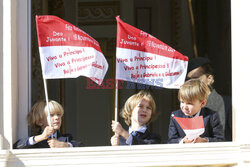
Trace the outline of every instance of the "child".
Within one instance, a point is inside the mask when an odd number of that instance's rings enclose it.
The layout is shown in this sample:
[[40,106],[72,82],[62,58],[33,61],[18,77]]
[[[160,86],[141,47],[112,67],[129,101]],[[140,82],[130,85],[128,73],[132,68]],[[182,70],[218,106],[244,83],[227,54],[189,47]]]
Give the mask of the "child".
[[212,142],[216,142],[223,141],[224,139],[223,127],[220,121],[218,113],[207,108],[203,108],[206,104],[207,99],[210,92],[209,87],[204,83],[198,79],[192,79],[185,82],[181,87],[178,94],[178,98],[180,102],[180,110],[175,111],[170,114],[176,117],[188,118],[189,117],[203,116],[205,131],[202,135],[197,138],[193,140],[189,140],[180,126],[171,115],[168,136],[168,143],[191,143]]
[[232,100],[231,96],[227,96],[219,94],[215,89],[213,85],[214,83],[214,71],[211,65],[211,61],[207,58],[203,57],[198,57],[189,60],[187,74],[187,79],[198,78],[208,85],[208,88],[209,86],[211,92],[208,97],[206,106],[205,107],[215,111],[218,112],[222,125],[224,129],[225,140],[228,141],[232,141]]
[[[33,136],[18,140],[14,145],[13,148],[21,149],[26,148],[47,148],[72,147],[76,147],[83,146],[81,142],[76,141],[72,140],[72,139],[71,135],[64,135],[60,134],[59,130],[61,126],[62,117],[64,113],[64,111],[61,105],[55,101],[51,100],[49,103],[51,126],[48,126],[47,118],[48,112],[48,108],[46,105],[46,101],[43,100],[36,103],[35,103],[30,112],[28,113],[27,118],[28,125],[39,133],[38,135]],[[50,137],[53,135],[53,138]]]
[[150,144],[157,144],[161,142],[161,139],[159,135],[152,133],[148,131],[146,125],[148,125],[156,116],[156,107],[155,102],[153,98],[150,94],[150,93],[144,91],[140,91],[140,92],[130,97],[126,102],[121,114],[124,119],[125,119],[125,123],[129,126],[129,131],[127,131],[123,128],[119,122],[113,121],[112,122],[112,129],[115,134],[116,135],[112,136],[111,141],[112,146],[121,145],[127,145]]

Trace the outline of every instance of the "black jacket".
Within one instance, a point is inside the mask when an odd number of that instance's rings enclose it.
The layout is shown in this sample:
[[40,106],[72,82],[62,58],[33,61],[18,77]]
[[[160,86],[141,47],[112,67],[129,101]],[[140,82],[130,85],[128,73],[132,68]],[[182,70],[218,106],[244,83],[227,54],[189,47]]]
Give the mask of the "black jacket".
[[[207,108],[202,108],[201,113],[200,111],[200,116],[203,116],[205,131],[200,137],[205,137],[209,139],[209,142],[217,142],[224,141],[224,136],[223,127],[220,121],[220,119],[218,113]],[[168,135],[168,139],[167,143],[179,143],[186,135],[185,133],[175,119],[171,116],[170,118],[169,130]],[[173,114],[177,117],[187,118],[180,109],[178,110],[171,113]]]
[[126,143],[126,139],[124,139],[124,138],[120,136],[120,145],[132,145],[149,144],[160,144],[161,142],[161,138],[158,134],[152,133],[147,130],[144,133],[140,132],[132,132],[129,137],[128,142],[129,143]]
[[[47,142],[49,140],[45,140],[37,143],[33,145],[29,145],[28,143],[29,137],[26,138],[20,139],[13,145],[14,150],[15,149],[19,149],[32,148],[50,148]],[[79,147],[83,146],[82,142],[73,140],[72,135],[68,134],[64,134],[64,135],[59,133],[58,131],[57,134],[57,140],[65,142],[68,142],[72,144],[74,148],[75,147]]]

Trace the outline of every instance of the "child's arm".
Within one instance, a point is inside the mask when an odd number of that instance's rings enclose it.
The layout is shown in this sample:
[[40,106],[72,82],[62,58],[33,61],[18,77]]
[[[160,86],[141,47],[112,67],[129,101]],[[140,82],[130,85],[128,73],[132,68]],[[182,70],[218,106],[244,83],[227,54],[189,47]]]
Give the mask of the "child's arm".
[[123,137],[127,140],[129,136],[128,130],[127,132],[123,127],[122,127],[120,123],[116,121],[112,121],[112,129],[114,133]]
[[53,128],[48,126],[48,127],[45,128],[42,134],[35,136],[25,138],[21,139],[18,140],[13,146],[14,149],[20,149],[31,148],[35,148],[33,147],[35,144],[47,139],[47,138],[53,134],[54,130]]
[[178,125],[176,124],[174,119],[171,115],[170,117],[170,121],[168,135],[168,139],[167,143],[179,143],[185,136],[182,137],[179,133],[179,132],[176,126]]
[[209,121],[210,125],[211,123],[212,135],[207,137],[210,143],[211,142],[219,142],[224,141],[224,133],[222,124],[221,124],[219,116],[217,112],[215,112],[211,115],[210,122]]
[[55,131],[53,127],[48,126],[46,127],[45,128],[42,134],[36,136],[35,135],[33,139],[35,143],[41,142],[42,141],[48,139],[49,136],[53,135],[54,131]]

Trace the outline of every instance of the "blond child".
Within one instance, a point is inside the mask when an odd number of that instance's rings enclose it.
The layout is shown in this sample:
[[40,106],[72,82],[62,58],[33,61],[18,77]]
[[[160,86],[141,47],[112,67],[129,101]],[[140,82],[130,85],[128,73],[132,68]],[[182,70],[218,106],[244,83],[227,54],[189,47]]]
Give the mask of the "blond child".
[[192,117],[203,116],[205,131],[202,135],[192,140],[189,140],[180,126],[175,119],[171,115],[168,136],[168,143],[191,143],[214,142],[224,141],[224,136],[223,129],[218,113],[210,109],[205,107],[209,93],[210,93],[209,87],[205,83],[198,79],[192,79],[185,82],[181,87],[178,94],[178,98],[180,102],[180,110],[175,111],[170,114],[176,117],[188,118]]
[[59,132],[59,130],[61,126],[62,121],[62,117],[64,113],[63,107],[57,102],[52,100],[49,103],[50,116],[51,126],[48,125],[47,117],[48,115],[48,108],[45,99],[34,104],[30,112],[28,113],[27,118],[28,125],[35,131],[39,134],[37,135],[18,140],[14,145],[13,148],[21,149],[26,148],[50,148],[71,147],[75,147],[82,146],[82,143],[77,141],[72,140],[72,139],[71,135],[64,135]]
[[119,122],[113,121],[112,122],[112,129],[115,134],[115,135],[111,137],[111,145],[115,146],[118,145],[127,145],[150,144],[157,144],[161,142],[161,139],[159,135],[149,132],[147,128],[147,124],[148,126],[156,116],[156,107],[155,102],[153,98],[150,93],[144,91],[140,91],[140,92],[136,94],[131,96],[126,102],[123,109],[122,110],[121,114],[124,119],[126,124],[129,126],[129,130],[127,131],[123,128]]
[[191,79],[198,78],[208,85],[210,89],[211,92],[208,97],[206,106],[205,107],[215,111],[218,112],[222,124],[224,129],[225,141],[232,141],[232,100],[231,96],[227,96],[219,94],[215,89],[213,85],[214,83],[214,72],[211,65],[211,61],[207,58],[203,57],[198,57],[189,60],[187,74],[187,79]]

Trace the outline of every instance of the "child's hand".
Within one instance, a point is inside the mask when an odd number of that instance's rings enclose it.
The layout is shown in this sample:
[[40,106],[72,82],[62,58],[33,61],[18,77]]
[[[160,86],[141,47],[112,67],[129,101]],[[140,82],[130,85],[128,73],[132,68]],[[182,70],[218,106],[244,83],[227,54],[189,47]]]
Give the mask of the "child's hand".
[[65,142],[60,141],[56,139],[50,139],[49,141],[48,139],[48,143],[51,149],[52,148],[58,148],[69,147],[69,144]]
[[49,136],[53,135],[54,131],[55,131],[53,127],[47,126],[46,126],[42,134],[35,136],[34,136],[33,140],[38,143],[39,142],[44,141],[42,140],[47,140]]
[[194,142],[195,143],[201,143],[208,142],[208,139],[206,138],[199,137],[195,139]]
[[54,131],[55,131],[53,127],[47,126],[46,126],[42,134],[42,135],[44,139],[44,140],[48,139],[49,136],[53,135]]
[[194,140],[189,140],[187,136],[185,136],[183,142],[184,143],[194,143]]
[[111,124],[113,132],[117,134],[118,135],[120,135],[125,131],[119,122],[115,121],[112,121],[112,126]]
[[110,142],[111,140],[111,145],[114,146],[118,146],[119,144],[119,135],[116,134],[112,136]]
[[120,135],[126,139],[127,140],[129,136],[128,130],[127,132],[123,127],[122,127],[120,123],[116,121],[112,121],[112,126],[111,124],[113,132],[117,135],[119,136]]

